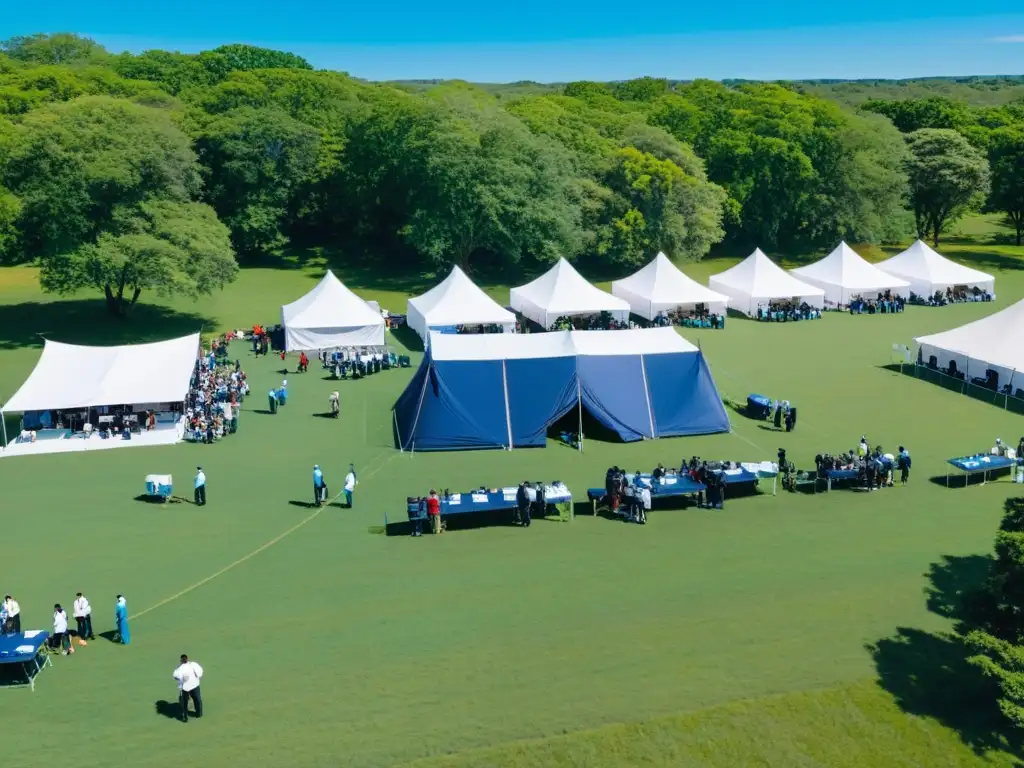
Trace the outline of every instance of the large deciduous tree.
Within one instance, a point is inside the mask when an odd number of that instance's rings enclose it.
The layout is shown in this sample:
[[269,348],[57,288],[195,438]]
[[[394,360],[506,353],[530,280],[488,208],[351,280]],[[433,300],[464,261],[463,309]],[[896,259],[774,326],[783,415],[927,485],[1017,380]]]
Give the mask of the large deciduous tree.
[[[47,105],[29,114],[22,123],[6,162],[7,182],[20,201],[20,247],[22,258],[39,258],[43,289],[66,293],[89,284],[104,289],[111,312],[123,313],[144,289],[197,292],[214,288],[233,277],[234,258],[224,229],[210,208],[193,202],[201,187],[199,166],[189,141],[168,112],[106,97],[87,97],[66,103]],[[196,276],[195,286],[188,287],[185,276]]]
[[991,133],[988,154],[992,177],[989,204],[994,210],[1005,212],[1015,231],[1016,244],[1021,246],[1024,235],[1024,125],[996,129]]
[[85,61],[97,61],[107,58],[106,50],[93,40],[70,33],[59,33],[50,35],[42,34],[13,37],[0,43],[0,50],[11,58],[37,64],[63,65]]
[[982,203],[990,185],[990,172],[987,158],[955,130],[925,128],[906,135],[910,155],[905,164],[910,188],[910,203],[919,237],[931,239],[934,246],[938,246],[940,234],[946,227],[968,211]]
[[163,199],[147,201],[115,210],[109,229],[101,233],[94,242],[84,243],[76,249],[62,252],[42,261],[41,285],[46,290],[69,295],[86,286],[103,290],[110,313],[126,315],[136,303],[144,290],[151,290],[161,296],[185,295],[194,298],[221,288],[235,279],[238,268],[232,249],[229,230],[218,219],[214,211],[206,204]]
[[199,133],[195,147],[208,175],[204,196],[231,230],[236,249],[245,254],[270,252],[286,244],[288,219],[301,207],[300,194],[312,179],[317,165],[321,134],[316,129],[293,118],[278,108],[240,108],[215,117]]

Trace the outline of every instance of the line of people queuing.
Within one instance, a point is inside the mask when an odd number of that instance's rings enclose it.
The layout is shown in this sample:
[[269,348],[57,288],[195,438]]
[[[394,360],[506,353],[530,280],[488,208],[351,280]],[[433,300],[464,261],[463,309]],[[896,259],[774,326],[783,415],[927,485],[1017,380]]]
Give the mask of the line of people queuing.
[[806,302],[795,303],[791,301],[775,301],[766,306],[758,306],[756,313],[756,319],[767,322],[788,322],[815,319],[820,319],[822,313],[819,309],[812,307]]
[[[50,648],[64,655],[74,654],[73,634],[80,647],[87,646],[87,641],[95,639],[92,620],[92,608],[88,598],[78,591],[72,605],[72,614],[76,624],[76,629],[73,633],[69,628],[69,619],[66,611],[60,603],[54,604],[52,618],[52,631],[48,640]],[[0,606],[0,632],[6,635],[22,633],[23,616],[20,604],[12,595],[7,594]],[[114,641],[123,644],[130,644],[130,634],[126,601],[123,595],[116,596],[115,609],[115,628]]]
[[876,298],[870,298],[858,297],[851,300],[848,306],[850,314],[885,314],[900,313],[904,311],[906,302],[904,298],[898,295],[894,295],[888,290],[883,293],[878,293]]
[[186,401],[187,434],[195,441],[209,443],[237,431],[240,404],[250,391],[246,376],[237,359],[233,365],[224,357],[218,357],[212,347],[209,353],[197,359]]

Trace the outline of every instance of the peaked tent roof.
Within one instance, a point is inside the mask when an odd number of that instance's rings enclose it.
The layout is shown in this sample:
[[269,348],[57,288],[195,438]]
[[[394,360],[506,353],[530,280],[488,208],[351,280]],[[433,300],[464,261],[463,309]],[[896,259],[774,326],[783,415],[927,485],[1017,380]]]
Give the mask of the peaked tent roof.
[[871,292],[904,289],[910,287],[908,282],[885,272],[865,260],[843,241],[825,257],[809,265],[792,270],[793,274],[804,280],[825,290],[827,298],[837,304],[845,304],[851,298],[863,292]]
[[729,419],[702,352],[669,328],[605,331],[566,331],[536,334],[447,335],[433,332],[422,363],[394,407],[396,440],[402,448],[416,450],[544,446],[548,428],[575,408],[586,408],[599,422],[625,440],[724,432],[729,430]]
[[750,256],[730,269],[709,278],[709,287],[729,296],[735,309],[751,314],[755,312],[759,303],[775,299],[802,298],[817,306],[821,306],[825,291],[795,277],[783,269],[757,248]]
[[607,310],[623,320],[627,317],[630,310],[628,302],[599,289],[590,283],[563,257],[544,274],[527,284],[510,289],[510,305],[546,328],[561,316],[596,314]]
[[920,287],[926,285],[932,290],[957,285],[994,287],[994,277],[981,271],[962,265],[939,254],[919,238],[906,250],[876,265],[881,270],[909,281],[912,286]]
[[[941,362],[948,362],[949,356],[956,356],[1024,373],[1024,299],[1000,311],[948,331],[915,338],[915,342],[922,346],[925,357],[935,353],[929,349],[947,353]],[[980,375],[980,371],[976,373],[972,367],[972,375]]]
[[660,311],[686,305],[701,304],[711,304],[717,311],[724,311],[730,298],[698,283],[684,273],[660,251],[652,261],[630,276],[612,283],[612,294],[629,301],[633,312],[652,320]]
[[154,343],[104,347],[66,344],[47,340],[37,364],[25,382],[2,408],[8,412],[82,408],[94,406],[148,403],[182,402],[187,394],[199,350],[200,334],[196,334]]
[[294,302],[282,306],[282,323],[285,327],[286,350],[324,349],[335,346],[382,346],[385,342],[385,323],[379,312],[370,307],[368,303],[345,286],[332,272],[328,271],[319,283],[309,292]]
[[515,316],[496,302],[474,283],[459,267],[455,266],[446,279],[422,295],[408,300],[409,323],[426,341],[430,327],[461,325],[502,325],[507,330],[514,330]]

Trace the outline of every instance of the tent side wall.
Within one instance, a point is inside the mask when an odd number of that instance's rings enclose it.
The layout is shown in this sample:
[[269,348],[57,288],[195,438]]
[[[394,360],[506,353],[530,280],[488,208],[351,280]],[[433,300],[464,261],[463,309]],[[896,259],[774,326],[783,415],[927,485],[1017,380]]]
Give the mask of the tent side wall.
[[729,308],[748,316],[753,316],[756,312],[756,305],[752,296],[748,293],[742,290],[720,282],[715,277],[711,277],[708,282],[709,288],[728,297],[729,299]]
[[730,425],[727,413],[703,354],[699,352],[647,355],[645,359],[651,406],[658,436],[662,437],[707,434],[729,432]]
[[424,316],[413,302],[410,299],[407,303],[407,325],[419,334],[425,345],[428,343],[428,333]]
[[577,365],[583,406],[603,425],[617,434],[622,440],[627,442],[653,437],[643,363],[641,355],[579,356]]
[[366,346],[379,347],[385,345],[385,327],[383,322],[369,326],[349,328],[304,328],[285,325],[285,343],[286,351],[313,351],[338,347],[357,347]]
[[578,392],[575,357],[535,359],[509,359],[505,364],[509,409],[509,417],[514,447],[533,447],[546,445],[548,427],[578,405]]

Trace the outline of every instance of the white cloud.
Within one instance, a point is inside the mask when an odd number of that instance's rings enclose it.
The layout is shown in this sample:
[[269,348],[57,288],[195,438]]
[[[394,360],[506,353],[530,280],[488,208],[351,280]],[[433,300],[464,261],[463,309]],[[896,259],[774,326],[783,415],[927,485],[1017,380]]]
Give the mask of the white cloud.
[[992,38],[992,42],[1003,43],[1024,43],[1024,35],[1009,35],[1007,36],[1001,36]]

